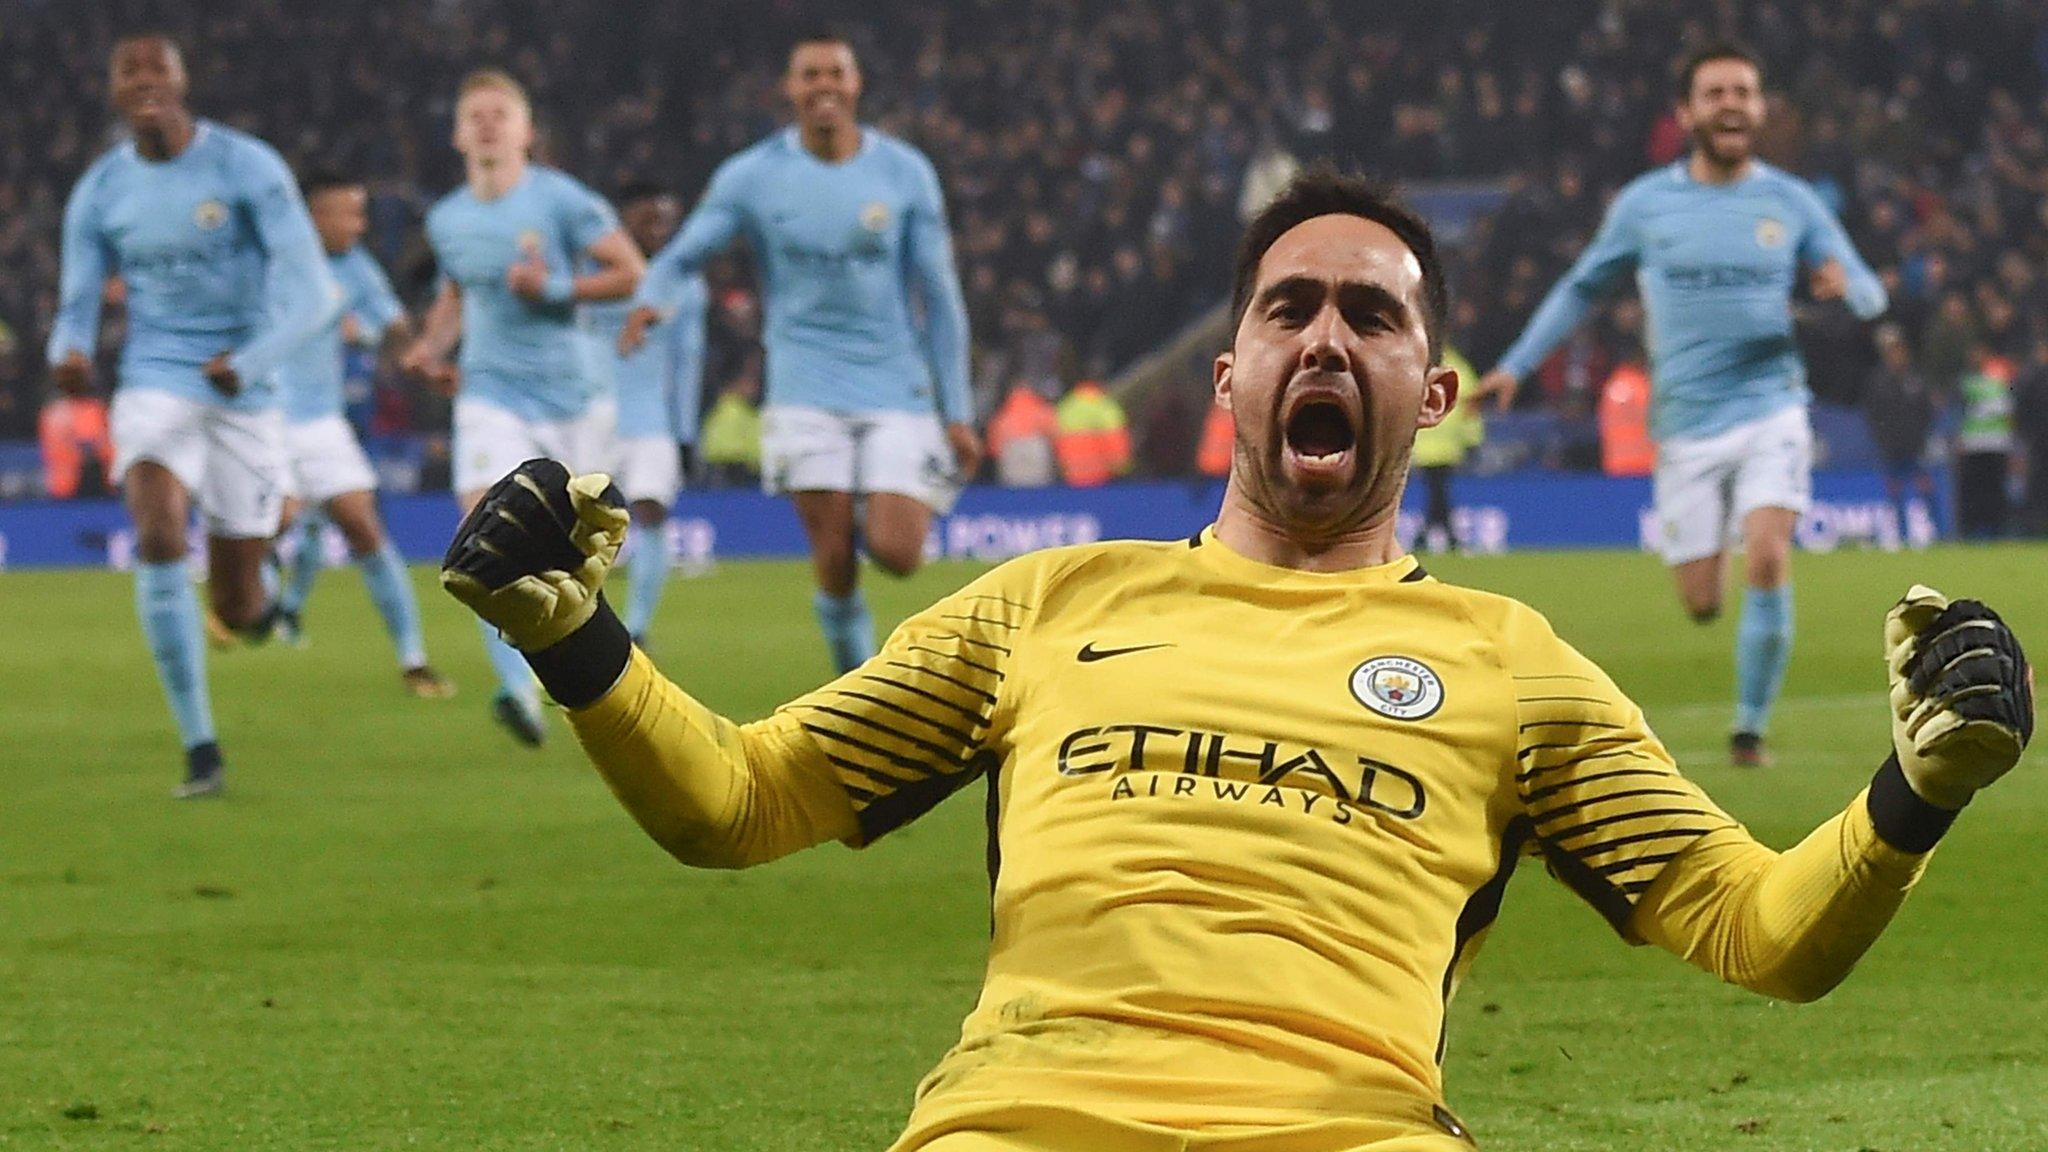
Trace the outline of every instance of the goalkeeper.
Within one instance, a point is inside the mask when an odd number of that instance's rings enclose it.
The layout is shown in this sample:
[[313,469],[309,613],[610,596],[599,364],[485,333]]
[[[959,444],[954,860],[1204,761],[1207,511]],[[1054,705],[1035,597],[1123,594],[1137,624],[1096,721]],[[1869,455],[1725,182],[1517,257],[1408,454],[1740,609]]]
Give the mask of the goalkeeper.
[[657,842],[688,865],[744,868],[828,840],[868,845],[976,779],[987,785],[994,931],[983,992],[957,1043],[922,1084],[897,1152],[1454,1152],[1472,1139],[1443,1097],[1446,1005],[1496,915],[1515,862],[1533,854],[1632,943],[1653,943],[1745,988],[1796,1001],[1820,997],[1842,980],[1895,914],[1960,808],[2016,763],[2033,728],[2029,673],[2016,638],[1988,607],[1915,586],[1884,620],[1890,750],[1873,733],[1871,784],[1802,842],[1781,854],[1762,846],[1681,774],[1632,701],[1526,605],[1435,581],[1395,543],[1394,524],[1415,431],[1443,420],[1461,383],[1441,362],[1443,275],[1425,224],[1366,184],[1320,171],[1301,177],[1251,223],[1237,259],[1233,345],[1215,361],[1215,395],[1235,416],[1234,462],[1218,520],[1191,541],[1107,543],[1038,553],[1003,565],[901,626],[876,658],[759,722],[739,726],[715,715],[655,671],[598,593],[628,523],[606,480],[531,461],[490,491],[450,546],[443,583],[524,653],[622,803]]

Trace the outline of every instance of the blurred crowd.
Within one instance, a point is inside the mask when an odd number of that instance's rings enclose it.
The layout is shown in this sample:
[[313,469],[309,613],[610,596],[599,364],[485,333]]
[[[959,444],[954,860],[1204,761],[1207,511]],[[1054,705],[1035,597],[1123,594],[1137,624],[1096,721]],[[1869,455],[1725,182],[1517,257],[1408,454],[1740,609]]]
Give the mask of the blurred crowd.
[[[330,0],[326,3],[14,0],[3,18],[9,100],[0,119],[0,437],[28,437],[45,392],[40,353],[57,279],[56,242],[65,192],[114,131],[103,93],[107,49],[119,30],[162,27],[185,43],[197,111],[258,133],[294,160],[359,172],[376,194],[372,245],[415,300],[432,281],[416,222],[461,173],[447,141],[454,84],[472,66],[503,63],[532,87],[549,160],[603,190],[650,178],[693,197],[714,165],[782,121],[776,83],[791,39],[823,16],[853,37],[868,80],[864,117],[922,146],[944,178],[975,337],[977,391],[988,414],[1020,383],[1052,398],[1123,368],[1223,298],[1246,185],[1291,162],[1325,158],[1407,182],[1460,181],[1506,191],[1451,248],[1456,342],[1482,371],[1513,337],[1623,182],[1686,147],[1671,114],[1670,64],[1690,43],[1735,35],[1762,52],[1774,98],[1764,155],[1817,184],[1892,290],[1894,323],[1944,404],[1990,356],[2014,369],[2048,357],[2048,6],[2033,0],[1731,0],[1675,7],[1655,0],[1391,0],[1254,5],[1212,0],[959,0],[947,4],[668,0],[624,7],[529,0]],[[1639,356],[1640,310],[1621,305],[1565,346],[1523,402],[1588,413],[1613,366]],[[758,390],[757,315],[743,261],[718,268],[707,408],[728,390]],[[1803,325],[1820,395],[1854,401],[1879,363],[1869,331],[1817,306]],[[407,388],[379,392],[382,430],[435,426],[446,414]]]

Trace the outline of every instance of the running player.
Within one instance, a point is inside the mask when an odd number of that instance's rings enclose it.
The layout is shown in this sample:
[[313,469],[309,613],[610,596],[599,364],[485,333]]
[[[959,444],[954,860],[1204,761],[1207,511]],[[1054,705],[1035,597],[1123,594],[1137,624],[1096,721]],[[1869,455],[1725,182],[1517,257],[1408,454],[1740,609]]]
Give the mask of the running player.
[[[579,303],[629,298],[639,284],[645,261],[604,200],[572,178],[529,160],[535,134],[530,104],[523,88],[505,72],[483,69],[464,78],[456,99],[454,145],[464,158],[467,183],[441,200],[426,217],[427,237],[443,272],[442,287],[403,363],[408,370],[444,388],[461,381],[453,413],[453,488],[466,513],[489,484],[522,459],[542,453],[592,468],[609,467],[615,410],[575,316]],[[537,688],[519,657],[487,626],[482,636],[500,685],[491,705],[494,717],[520,742],[537,747],[546,736]],[[459,371],[445,359],[460,340]]]
[[111,98],[131,134],[88,168],[71,195],[64,218],[61,299],[47,349],[54,382],[69,393],[89,388],[104,285],[115,275],[125,284],[128,326],[110,418],[115,470],[137,535],[136,598],[142,627],[186,752],[181,798],[219,793],[225,772],[206,680],[202,614],[187,563],[187,529],[195,501],[207,533],[207,581],[212,610],[227,627],[252,638],[265,629],[271,601],[262,574],[285,494],[283,422],[271,376],[290,351],[337,316],[341,299],[290,171],[268,144],[189,112],[187,75],[180,50],[164,35],[139,35],[117,41],[111,56]]
[[1739,530],[1744,552],[1745,591],[1736,644],[1737,697],[1730,742],[1731,760],[1740,766],[1765,764],[1764,735],[1790,656],[1794,628],[1789,554],[1795,529],[1810,500],[1812,449],[1805,371],[1794,340],[1791,298],[1803,268],[1815,300],[1842,299],[1862,319],[1875,319],[1887,306],[1886,292],[1819,197],[1801,181],[1754,158],[1752,149],[1766,109],[1759,63],[1746,49],[1726,44],[1704,47],[1688,57],[1679,74],[1677,116],[1695,143],[1690,157],[1636,179],[1617,197],[1593,242],[1541,305],[1522,334],[1477,389],[1507,399],[1623,275],[1633,270],[1647,311],[1653,382],[1651,430],[1658,447],[1654,496],[1662,556],[1673,571],[1682,604],[1696,621],[1713,621],[1722,609],[1727,542]]
[[897,1152],[1471,1152],[1470,1136],[1444,1100],[1447,1004],[1495,918],[1519,856],[1534,852],[1627,941],[1654,943],[1744,988],[1807,1001],[1835,987],[1891,920],[1961,807],[2016,763],[2033,729],[2028,667],[2013,635],[1987,608],[1917,587],[1885,618],[1891,754],[1843,811],[1782,855],[1760,844],[1689,781],[1616,683],[1522,603],[1432,580],[1399,546],[1395,529],[1415,431],[1445,417],[1460,383],[1439,361],[1446,305],[1441,266],[1424,222],[1357,182],[1311,172],[1253,219],[1237,260],[1233,346],[1215,361],[1215,397],[1235,415],[1234,457],[1217,522],[1190,541],[1110,543],[1041,551],[1002,566],[902,624],[877,658],[757,723],[734,725],[656,673],[597,593],[628,521],[607,480],[535,460],[495,487],[450,546],[442,583],[524,650],[618,797],[653,838],[686,864],[744,868],[823,841],[869,845],[978,778],[986,781],[994,928],[982,994],[956,1045],[923,1083]]
[[[700,420],[702,375],[708,295],[701,277],[689,276],[678,286],[669,317],[632,351],[621,350],[619,341],[631,304],[586,305],[582,314],[597,343],[596,353],[613,378],[618,409],[616,474],[637,527],[626,556],[627,592],[624,619],[637,641],[645,643],[671,566],[672,548],[665,524],[682,484]],[[658,251],[674,235],[681,218],[681,205],[676,195],[648,183],[624,187],[616,197],[622,224],[642,251]]]
[[[874,652],[873,620],[858,585],[857,538],[876,565],[898,576],[921,566],[931,515],[950,508],[959,484],[978,468],[981,453],[968,386],[966,313],[953,261],[939,182],[930,162],[913,147],[856,120],[862,80],[852,48],[840,37],[819,33],[794,45],[783,84],[797,123],[724,162],[676,238],[654,258],[640,302],[627,322],[620,347],[630,350],[673,305],[685,278],[742,235],[750,242],[765,299],[766,392],[762,450],[764,487],[790,495],[809,540],[817,589],[813,605],[834,663],[843,671]],[[923,325],[915,324],[913,294],[920,298]]]
[[344,413],[343,380],[345,345],[380,348],[389,340],[403,340],[409,331],[405,314],[382,269],[360,242],[368,228],[367,191],[360,181],[329,173],[315,173],[300,184],[332,274],[344,292],[344,312],[282,364],[277,379],[284,396],[285,434],[294,502],[313,506],[292,522],[298,544],[274,613],[274,630],[294,640],[302,634],[301,611],[322,563],[321,528],[330,522],[340,530],[396,650],[404,687],[413,695],[428,698],[451,697],[454,686],[429,667],[417,601],[403,560],[383,529],[374,496],[376,476]]

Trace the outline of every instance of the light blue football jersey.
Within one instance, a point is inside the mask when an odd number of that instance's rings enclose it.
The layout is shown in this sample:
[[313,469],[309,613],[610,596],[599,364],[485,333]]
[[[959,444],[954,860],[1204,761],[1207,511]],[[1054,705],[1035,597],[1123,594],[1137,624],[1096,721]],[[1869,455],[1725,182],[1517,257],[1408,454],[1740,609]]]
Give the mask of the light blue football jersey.
[[[59,308],[46,351],[53,364],[74,350],[91,356],[96,346],[104,284],[113,275],[125,283],[128,330],[118,370],[122,387],[162,389],[205,403],[252,411],[277,405],[274,372],[287,356],[340,313],[342,299],[290,170],[271,146],[245,134],[201,118],[186,150],[161,163],[144,158],[130,140],[113,147],[87,170],[74,189],[65,211]],[[244,387],[229,401],[209,385],[199,370],[221,352],[228,352]]]
[[709,293],[701,276],[686,276],[672,295],[672,311],[648,331],[645,341],[631,356],[620,357],[616,351],[620,332],[633,306],[629,301],[586,304],[581,309],[583,324],[591,340],[592,353],[611,383],[617,403],[617,437],[622,438],[661,438],[694,445],[700,419]]
[[[588,338],[580,331],[570,286],[590,247],[619,226],[608,202],[566,174],[534,164],[518,184],[497,200],[481,201],[466,185],[443,198],[427,215],[426,232],[443,274],[461,290],[463,333],[459,357],[464,397],[486,401],[529,421],[550,422],[579,417],[606,389],[591,358]],[[505,276],[529,245],[537,245],[552,274],[548,300],[528,301],[510,292]]]
[[380,265],[360,244],[343,253],[328,256],[328,268],[343,291],[343,312],[295,350],[278,369],[277,380],[283,395],[285,416],[291,423],[303,423],[343,414],[345,350],[342,331],[344,318],[353,316],[360,329],[360,339],[369,346],[379,345],[390,325],[404,315],[404,310]]
[[749,241],[763,286],[766,401],[770,404],[813,407],[838,412],[893,411],[940,412],[949,423],[971,421],[967,321],[936,171],[915,147],[865,125],[860,149],[845,162],[827,163],[805,149],[795,128],[784,129],[727,160],[714,174],[703,196],[675,238],[651,261],[640,302],[670,308],[683,280],[742,235]]
[[1624,272],[1633,271],[1646,314],[1652,385],[1651,431],[1655,439],[1706,437],[1809,401],[1805,369],[1797,350],[1790,301],[1802,271],[1836,259],[1848,273],[1847,303],[1860,318],[1873,319],[1887,308],[1886,291],[1818,196],[1802,180],[1757,161],[1744,179],[1728,185],[1701,184],[1681,161],[1638,177],[1614,200],[1593,242],[1538,308],[1520,337],[1500,360],[1500,367],[1524,379],[1544,361]]

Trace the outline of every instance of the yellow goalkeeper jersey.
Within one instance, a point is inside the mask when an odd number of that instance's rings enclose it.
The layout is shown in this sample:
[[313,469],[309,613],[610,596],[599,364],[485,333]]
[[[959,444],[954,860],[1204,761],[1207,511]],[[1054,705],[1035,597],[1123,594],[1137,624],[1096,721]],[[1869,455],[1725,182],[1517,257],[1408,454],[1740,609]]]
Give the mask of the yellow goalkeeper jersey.
[[887,833],[972,777],[987,774],[994,931],[985,989],[959,1041],[920,1088],[920,1116],[1038,1093],[1156,1123],[1394,1110],[1440,1126],[1446,1003],[1494,917],[1514,861],[1530,845],[1617,926],[1664,863],[1695,838],[1733,823],[1676,770],[1637,708],[1525,605],[1431,580],[1413,559],[1333,575],[1276,569],[1239,556],[1206,534],[1193,542],[1112,544],[1041,553],[1006,565],[899,627],[875,662],[788,706],[772,724],[802,725],[853,797],[865,841]]
[[1370,1118],[1375,1133],[1443,1141],[1466,1135],[1443,1101],[1446,1005],[1494,919],[1516,859],[1533,853],[1627,937],[1652,941],[1745,987],[1802,1000],[1825,993],[1876,938],[1925,864],[1878,839],[1862,798],[1782,857],[1756,842],[1680,773],[1636,706],[1524,604],[1431,580],[1412,559],[1330,575],[1270,567],[1234,553],[1207,532],[1191,542],[1106,544],[1044,552],[1007,563],[901,625],[873,660],[752,725],[731,725],[688,697],[637,654],[603,700],[570,715],[580,738],[621,799],[653,836],[689,864],[746,867],[828,839],[871,843],[975,780],[986,780],[994,931],[983,992],[958,1041],[923,1082],[900,1152],[945,1144],[947,1133],[1017,1131],[1038,1111],[1186,1132],[1271,1131],[1343,1118]]

